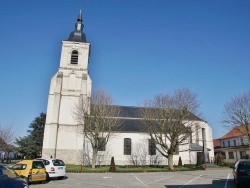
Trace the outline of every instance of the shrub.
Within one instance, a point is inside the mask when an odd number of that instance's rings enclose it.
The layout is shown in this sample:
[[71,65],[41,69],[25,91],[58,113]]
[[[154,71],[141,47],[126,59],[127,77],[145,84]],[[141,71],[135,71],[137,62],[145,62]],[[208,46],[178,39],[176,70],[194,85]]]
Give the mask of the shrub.
[[111,161],[109,172],[115,172],[115,167],[114,156],[113,158],[112,156]]
[[202,164],[202,157],[203,156],[199,155],[197,157],[197,162],[196,166],[201,166]]
[[180,156],[179,157],[178,166],[184,166],[182,164],[182,160]]

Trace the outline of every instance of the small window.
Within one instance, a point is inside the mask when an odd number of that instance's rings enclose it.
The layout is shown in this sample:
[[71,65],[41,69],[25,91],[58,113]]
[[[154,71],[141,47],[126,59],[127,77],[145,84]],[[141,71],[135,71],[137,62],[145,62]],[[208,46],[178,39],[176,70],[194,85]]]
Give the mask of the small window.
[[98,151],[105,151],[106,149],[106,145],[105,138],[98,138]]
[[236,140],[234,140],[234,146],[236,146]]
[[52,160],[54,166],[65,166],[65,163],[61,160],[55,159],[57,160]]
[[193,143],[192,135],[192,131],[190,134],[190,143]]
[[26,165],[24,164],[17,164],[11,168],[15,169],[13,170],[22,170],[26,169]]
[[51,163],[47,160],[43,160],[43,161],[46,166],[50,164]]
[[78,51],[74,50],[73,52],[72,50],[71,59],[71,64],[78,64]]
[[242,137],[241,140],[241,145],[244,145],[244,141]]
[[131,139],[129,138],[124,138],[124,155],[131,155]]
[[44,165],[45,164],[41,161],[33,161],[32,168],[37,169],[45,168]]
[[156,148],[155,143],[152,139],[148,139],[148,151],[149,155],[156,155]]
[[240,157],[241,159],[245,159],[246,157],[246,151],[240,151]]
[[230,147],[230,141],[228,141],[228,147]]
[[225,147],[225,142],[223,141],[222,145],[223,143],[223,147]]
[[234,152],[230,152],[228,153],[229,155],[229,159],[234,159]]

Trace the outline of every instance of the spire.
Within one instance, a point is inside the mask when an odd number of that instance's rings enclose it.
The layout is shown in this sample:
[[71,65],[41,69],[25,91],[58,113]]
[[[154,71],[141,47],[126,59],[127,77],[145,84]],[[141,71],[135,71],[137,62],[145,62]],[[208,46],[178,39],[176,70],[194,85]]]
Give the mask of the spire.
[[80,21],[82,24],[82,12],[81,9],[77,20],[78,23]]
[[82,30],[83,30],[83,26],[84,26],[82,23],[82,12],[80,9],[80,12],[78,16],[77,21],[75,24],[75,31],[71,32],[71,33],[68,40],[70,41],[81,42],[86,42],[86,37]]

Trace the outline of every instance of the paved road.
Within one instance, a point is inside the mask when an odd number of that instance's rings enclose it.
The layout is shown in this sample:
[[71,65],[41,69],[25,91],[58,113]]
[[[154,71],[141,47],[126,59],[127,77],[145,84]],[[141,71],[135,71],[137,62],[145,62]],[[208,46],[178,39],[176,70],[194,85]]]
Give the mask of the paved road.
[[144,173],[79,173],[81,174],[73,173],[68,173],[66,179],[62,180],[51,180],[50,182],[43,184],[34,184],[29,187],[34,188],[66,188],[70,187],[75,188],[136,188],[234,188],[236,187],[233,181],[233,178],[231,173],[231,169],[226,168],[224,169],[211,169],[204,171],[171,172]]

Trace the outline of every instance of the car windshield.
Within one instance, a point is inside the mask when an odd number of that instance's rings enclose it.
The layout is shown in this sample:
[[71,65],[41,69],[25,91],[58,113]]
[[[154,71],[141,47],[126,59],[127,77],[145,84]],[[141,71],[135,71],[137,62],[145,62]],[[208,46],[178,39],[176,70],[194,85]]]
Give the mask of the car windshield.
[[239,169],[241,169],[250,170],[250,162],[246,161],[247,162],[241,162],[239,165]]
[[65,166],[65,164],[62,160],[54,159],[56,160],[52,160],[54,166]]
[[19,176],[15,173],[15,171],[6,166],[0,166],[0,178],[4,178],[8,177],[11,178],[15,178]]

